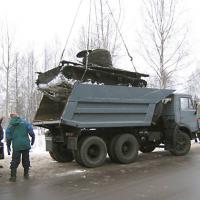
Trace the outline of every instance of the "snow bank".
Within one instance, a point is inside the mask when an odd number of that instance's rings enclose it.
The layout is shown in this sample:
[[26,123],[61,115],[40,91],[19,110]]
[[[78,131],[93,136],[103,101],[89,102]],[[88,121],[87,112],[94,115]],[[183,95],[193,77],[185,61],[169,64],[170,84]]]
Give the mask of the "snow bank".
[[44,133],[45,131],[44,129],[38,128],[39,129],[34,129],[35,137],[35,142],[31,149],[31,153],[37,153],[39,154],[47,152],[45,151],[46,147],[45,142],[45,137]]

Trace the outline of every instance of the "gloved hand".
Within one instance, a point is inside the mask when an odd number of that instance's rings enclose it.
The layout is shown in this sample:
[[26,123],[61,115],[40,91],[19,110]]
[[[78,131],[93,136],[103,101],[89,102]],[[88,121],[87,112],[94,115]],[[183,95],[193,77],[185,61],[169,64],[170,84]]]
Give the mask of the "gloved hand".
[[8,148],[7,149],[8,155],[11,155],[11,151],[10,147]]
[[31,146],[33,146],[35,141],[35,138],[32,138],[31,141]]
[[11,146],[10,148],[11,144],[11,140],[7,140],[6,142],[8,155],[12,154],[11,153]]

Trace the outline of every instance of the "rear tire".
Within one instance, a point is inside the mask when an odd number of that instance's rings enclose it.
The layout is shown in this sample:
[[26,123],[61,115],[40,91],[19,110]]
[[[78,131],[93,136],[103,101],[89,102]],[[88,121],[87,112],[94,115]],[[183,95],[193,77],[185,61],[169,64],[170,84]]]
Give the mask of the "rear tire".
[[80,145],[80,160],[81,160],[83,165],[86,167],[92,168],[101,166],[105,162],[107,153],[107,150],[105,142],[100,138],[96,136],[92,136],[84,138]]
[[179,130],[177,130],[175,134],[174,148],[171,150],[170,151],[173,155],[180,156],[186,155],[190,150],[191,144],[190,137],[186,133]]
[[108,154],[111,161],[116,163],[119,162],[119,161],[116,156],[114,147],[117,139],[118,139],[120,135],[115,135],[111,140],[108,147]]
[[137,159],[138,155],[138,151],[139,147],[137,139],[133,135],[129,134],[121,134],[116,140],[114,147],[115,154],[118,161],[123,164],[126,164],[134,162]]
[[54,143],[53,146],[52,154],[54,159],[59,162],[69,162],[73,161],[74,157],[73,156],[72,151],[68,150],[66,146],[66,145],[59,143]]

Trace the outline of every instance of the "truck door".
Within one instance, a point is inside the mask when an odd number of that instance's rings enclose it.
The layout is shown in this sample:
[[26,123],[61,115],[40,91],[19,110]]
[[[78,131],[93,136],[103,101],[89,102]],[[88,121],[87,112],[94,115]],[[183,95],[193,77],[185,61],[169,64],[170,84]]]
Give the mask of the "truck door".
[[180,97],[180,123],[189,128],[191,132],[197,131],[198,127],[197,122],[196,110],[192,102],[192,99],[189,97]]

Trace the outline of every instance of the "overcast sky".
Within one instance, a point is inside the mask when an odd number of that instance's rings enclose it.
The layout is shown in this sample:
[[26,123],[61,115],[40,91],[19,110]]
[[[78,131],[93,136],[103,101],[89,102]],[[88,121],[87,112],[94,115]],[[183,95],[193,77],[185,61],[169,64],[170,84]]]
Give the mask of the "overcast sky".
[[[15,34],[17,41],[23,42],[23,46],[30,44],[41,45],[52,40],[55,36],[59,38],[64,44],[68,34],[80,0],[17,0],[0,0],[0,21],[4,24],[6,20],[10,30],[11,29]],[[124,29],[125,35],[128,34],[133,35],[136,25],[140,23],[138,19],[140,18],[140,5],[137,0],[120,0],[122,1]],[[71,40],[73,40],[73,36],[77,35],[76,32],[83,25],[87,26],[87,21],[89,9],[89,0],[83,0],[80,9],[75,26],[74,25],[73,34]],[[117,8],[114,3],[112,6],[113,10]],[[112,4],[112,2],[117,2],[117,0],[110,0],[109,2]],[[129,27],[129,32],[127,33],[127,27]]]
[[[16,46],[21,50],[32,47],[41,52],[45,45],[52,41],[56,36],[61,41],[63,46],[67,37],[74,16],[80,0],[0,0],[0,25],[7,23],[10,31],[14,34]],[[199,22],[200,16],[200,0],[182,0],[181,9],[184,10],[185,16],[189,30],[188,41],[190,46],[190,50],[193,57],[193,61],[192,68],[197,67],[196,63],[200,60],[200,26]],[[126,41],[129,45],[134,44],[134,40],[136,40],[136,34],[142,25],[141,5],[142,1],[140,0],[121,0],[123,12],[123,25],[121,31],[124,36]],[[89,0],[83,0],[77,20],[70,40],[73,41],[74,37],[80,26],[84,24],[87,26],[86,21],[88,15],[89,7],[88,9]],[[117,0],[108,0],[114,10],[117,10]]]

